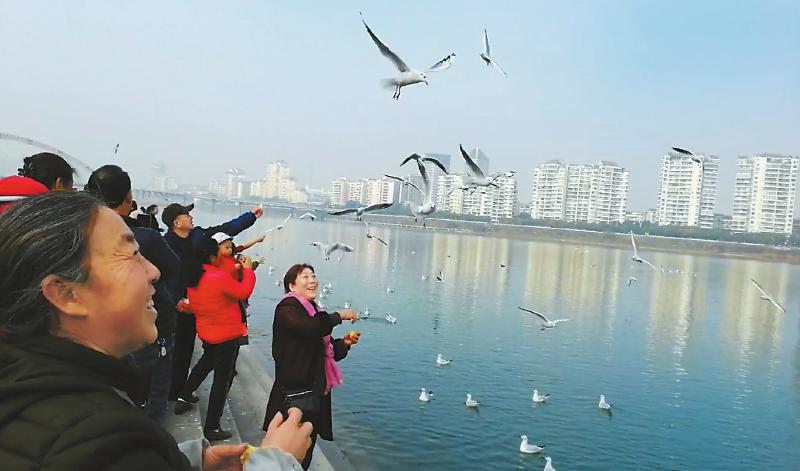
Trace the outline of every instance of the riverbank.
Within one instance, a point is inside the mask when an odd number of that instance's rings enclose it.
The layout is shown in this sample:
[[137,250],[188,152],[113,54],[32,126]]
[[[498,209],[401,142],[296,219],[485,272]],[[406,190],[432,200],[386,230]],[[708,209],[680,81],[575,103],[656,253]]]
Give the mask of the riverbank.
[[[484,222],[443,219],[427,219],[425,228],[412,217],[408,216],[384,215],[373,213],[368,216],[369,222],[421,230],[436,230],[449,232],[466,233],[495,237],[503,237],[511,239],[578,244],[627,249],[631,249],[630,235],[595,231],[537,226],[501,224],[488,224]],[[684,253],[797,264],[800,264],[800,249],[744,243],[644,235],[635,235],[639,251],[652,250],[663,252]]]

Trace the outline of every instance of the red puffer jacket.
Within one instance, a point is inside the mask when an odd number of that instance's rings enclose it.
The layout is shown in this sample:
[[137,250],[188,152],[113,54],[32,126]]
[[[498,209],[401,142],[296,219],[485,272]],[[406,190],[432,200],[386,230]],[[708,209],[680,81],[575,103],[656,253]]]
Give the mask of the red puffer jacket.
[[204,273],[197,286],[187,290],[190,307],[196,318],[196,328],[198,336],[204,341],[213,344],[219,344],[242,336],[247,334],[246,326],[242,321],[242,316],[238,301],[245,300],[251,295],[254,289],[256,278],[253,270],[244,269],[242,282],[237,281],[226,271],[209,264],[203,264]]

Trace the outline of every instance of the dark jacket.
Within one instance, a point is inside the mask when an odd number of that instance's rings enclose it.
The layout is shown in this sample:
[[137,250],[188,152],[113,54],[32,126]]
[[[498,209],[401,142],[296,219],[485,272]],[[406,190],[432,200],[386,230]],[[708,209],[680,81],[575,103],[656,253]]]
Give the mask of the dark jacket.
[[[317,389],[324,390],[326,384],[323,359],[325,348],[323,337],[331,334],[334,327],[342,322],[340,315],[336,312],[332,313],[321,311],[311,318],[299,300],[292,298],[283,298],[276,307],[273,323],[273,333],[272,354],[275,361],[275,381],[268,402],[264,430],[276,413],[282,409],[286,389],[312,388],[316,379],[323,386]],[[319,416],[311,419],[315,430],[324,440],[332,440],[331,394],[323,397]],[[334,360],[339,361],[346,357],[350,347],[346,345],[342,339],[331,339],[334,350]]]
[[122,216],[123,221],[130,227],[139,246],[141,254],[149,261],[158,268],[161,273],[160,278],[154,285],[156,291],[153,298],[155,307],[158,314],[156,321],[159,339],[165,339],[174,333],[177,311],[175,307],[178,299],[173,299],[169,286],[175,283],[174,279],[179,275],[180,261],[174,252],[159,233],[149,228],[140,227],[137,221],[129,217]]
[[197,254],[197,248],[201,240],[218,232],[223,232],[233,237],[255,224],[256,216],[251,212],[247,212],[236,218],[217,226],[207,228],[195,227],[185,239],[178,236],[170,230],[163,237],[180,259],[180,267],[179,274],[170,287],[172,296],[176,303],[187,296],[186,290],[189,286],[189,282],[201,268],[201,262]]
[[132,371],[124,362],[81,345],[60,338],[44,337],[17,344],[0,342],[0,464],[1,469],[18,471],[49,470],[95,470],[130,471],[190,470],[189,460],[180,452],[173,437],[128,401],[124,394],[128,389]]
[[141,227],[146,227],[154,230],[159,232],[163,232],[163,228],[159,227],[158,218],[151,214],[139,214],[135,217],[138,223]]

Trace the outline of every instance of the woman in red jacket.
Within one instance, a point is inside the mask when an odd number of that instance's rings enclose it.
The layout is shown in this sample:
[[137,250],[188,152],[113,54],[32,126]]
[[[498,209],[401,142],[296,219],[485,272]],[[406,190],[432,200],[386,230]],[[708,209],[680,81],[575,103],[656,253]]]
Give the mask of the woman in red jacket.
[[215,371],[209,398],[208,410],[204,428],[204,435],[209,441],[222,440],[232,437],[231,433],[220,428],[220,421],[232,376],[239,347],[239,339],[247,333],[246,326],[243,322],[239,302],[248,299],[253,291],[256,279],[252,267],[252,261],[246,257],[241,258],[242,272],[242,281],[235,279],[229,271],[221,267],[223,259],[221,245],[211,237],[202,241],[200,249],[202,261],[202,273],[196,286],[188,289],[188,299],[196,319],[197,336],[203,341],[204,353],[192,370],[179,397],[188,400],[211,370]]

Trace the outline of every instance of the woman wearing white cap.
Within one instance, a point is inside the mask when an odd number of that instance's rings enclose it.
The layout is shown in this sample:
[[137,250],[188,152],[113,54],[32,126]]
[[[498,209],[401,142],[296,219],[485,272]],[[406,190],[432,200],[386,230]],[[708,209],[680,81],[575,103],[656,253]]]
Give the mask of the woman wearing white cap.
[[187,292],[189,301],[196,318],[197,335],[203,341],[204,353],[192,370],[179,396],[187,401],[212,369],[214,376],[209,398],[208,410],[204,426],[204,435],[210,441],[223,440],[231,437],[231,433],[220,428],[220,420],[235,367],[241,337],[247,334],[246,324],[242,322],[240,302],[249,298],[253,291],[256,279],[251,260],[245,256],[240,259],[242,267],[242,279],[238,280],[232,276],[230,271],[222,267],[224,249],[217,239],[227,242],[229,238],[209,237],[202,241],[199,248],[202,265],[202,272],[197,274],[199,281],[190,283],[190,287]]

